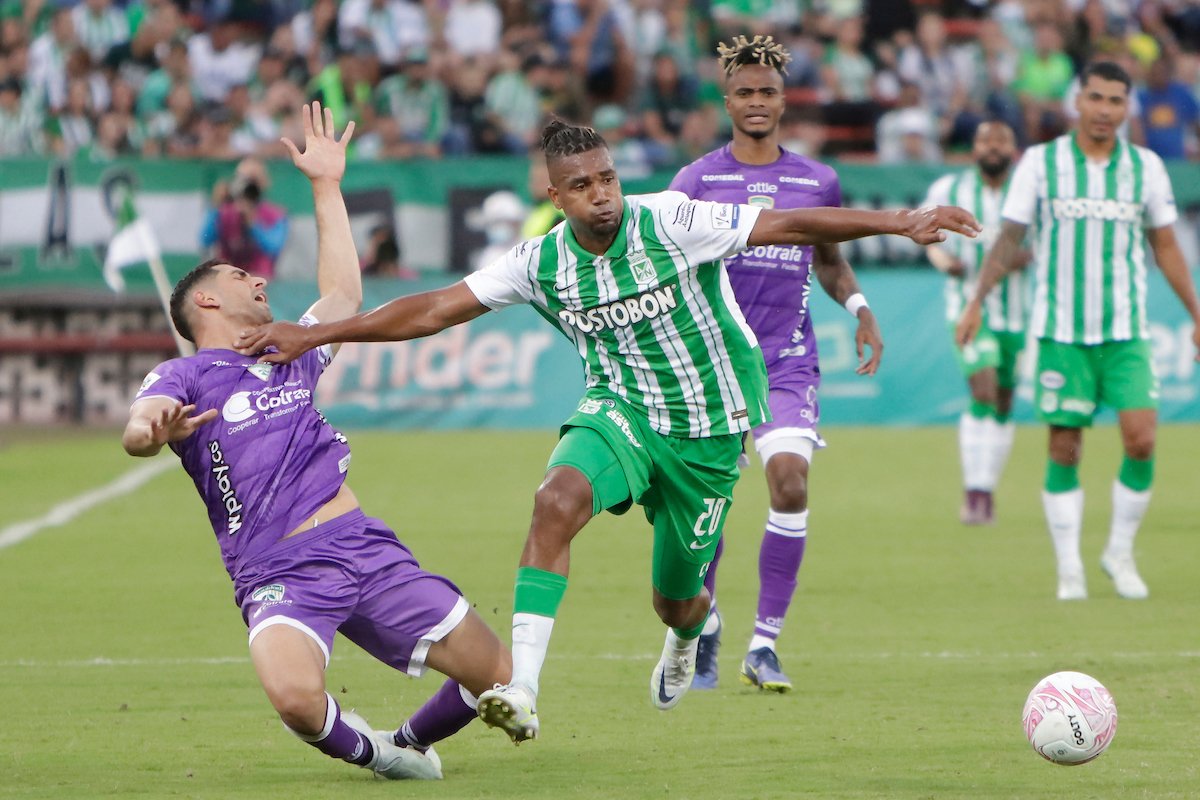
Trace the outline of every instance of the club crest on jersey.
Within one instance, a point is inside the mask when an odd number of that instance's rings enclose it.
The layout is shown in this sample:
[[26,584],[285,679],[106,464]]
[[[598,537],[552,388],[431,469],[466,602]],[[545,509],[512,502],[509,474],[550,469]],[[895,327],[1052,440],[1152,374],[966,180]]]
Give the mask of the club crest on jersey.
[[138,395],[144,392],[162,377],[151,370],[146,376],[141,386],[138,391]]
[[247,371],[256,377],[265,382],[269,379],[272,371],[272,365],[268,363],[255,363],[246,367]]
[[747,204],[753,206],[766,209],[774,208],[774,198],[763,195],[752,195],[747,200]]
[[657,275],[653,264],[650,259],[646,254],[644,250],[639,250],[631,253],[628,257],[629,266],[638,285],[647,285],[655,282]]
[[256,602],[266,602],[277,603],[283,600],[286,590],[284,585],[279,583],[275,583],[259,587],[254,590],[251,596],[252,600]]
[[602,400],[593,398],[585,398],[580,403],[578,407],[578,412],[584,414],[593,415],[597,414],[606,407],[615,407],[615,403],[611,400],[607,399]]

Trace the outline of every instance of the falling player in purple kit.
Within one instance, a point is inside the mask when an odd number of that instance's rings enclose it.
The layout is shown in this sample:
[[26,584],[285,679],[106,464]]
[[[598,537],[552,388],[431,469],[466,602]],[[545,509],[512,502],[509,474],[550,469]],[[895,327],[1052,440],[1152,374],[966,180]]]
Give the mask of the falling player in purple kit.
[[[176,285],[169,306],[177,331],[198,346],[197,354],[160,363],[146,378],[132,406],[122,445],[133,456],[153,456],[166,444],[178,455],[206,506],[248,630],[251,659],[268,698],[289,730],[327,755],[362,766],[388,778],[441,779],[440,760],[431,746],[474,720],[477,694],[511,679],[511,655],[449,580],[422,570],[410,552],[381,521],[365,516],[345,480],[350,461],[349,445],[312,404],[316,383],[337,347],[315,349],[289,365],[258,363],[258,357],[238,354],[232,344],[241,328],[272,321],[263,280],[220,260],[197,266]],[[316,103],[303,109],[304,152],[285,139],[294,163],[312,182],[318,236],[317,275],[320,297],[302,319],[302,325],[341,320],[358,312],[362,298],[359,264],[340,187],[353,121],[337,142],[331,113]],[[431,666],[451,679],[397,731],[374,731],[359,715],[341,709],[325,689],[325,674],[336,631],[384,663],[415,677]]]
[[[884,348],[877,323],[860,291],[854,273],[835,244],[810,246],[750,248],[725,261],[736,300],[761,345],[768,372],[770,409],[773,421],[753,429],[754,444],[764,464],[771,503],[759,558],[760,589],[755,629],[741,668],[741,681],[770,691],[789,692],[793,685],[780,666],[774,647],[795,589],[806,541],[808,508],[807,478],[813,450],[826,445],[818,434],[820,369],[808,302],[814,272],[826,292],[859,320],[856,338],[860,374],[874,375]],[[781,148],[778,128],[785,104],[782,75],[791,55],[770,36],[736,37],[732,46],[719,45],[720,64],[726,75],[725,104],[734,128],[732,142],[683,168],[669,186],[695,199],[783,209],[842,205],[839,181],[834,169]],[[693,689],[715,688],[721,620],[716,610],[715,584],[722,543],[706,577],[714,608],[700,641]]]

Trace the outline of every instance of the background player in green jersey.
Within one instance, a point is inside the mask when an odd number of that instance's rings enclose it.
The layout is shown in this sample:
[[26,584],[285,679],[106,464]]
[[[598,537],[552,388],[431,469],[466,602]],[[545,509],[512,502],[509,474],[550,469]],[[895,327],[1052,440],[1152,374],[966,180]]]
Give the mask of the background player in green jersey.
[[396,299],[370,312],[326,326],[268,325],[245,333],[238,347],[248,355],[276,346],[262,361],[287,361],[324,342],[405,340],[428,335],[508,305],[528,302],[574,344],[584,362],[587,389],[576,413],[567,421],[535,498],[532,520],[516,579],[513,621],[514,671],[512,683],[481,695],[480,716],[518,742],[535,737],[540,729],[535,707],[539,677],[560,601],[565,594],[572,539],[592,517],[606,509],[620,514],[639,502],[653,526],[652,605],[668,629],[662,656],[651,677],[651,702],[664,711],[677,704],[692,682],[697,639],[710,611],[710,598],[702,583],[719,539],[737,477],[742,434],[767,418],[766,375],[762,354],[734,299],[721,259],[750,245],[824,243],[883,233],[903,234],[924,245],[945,239],[943,229],[972,236],[979,225],[962,209],[933,207],[912,211],[876,211],[826,208],[778,210],[691,200],[678,192],[623,197],[609,148],[594,130],[554,121],[543,132],[542,143],[550,174],[549,196],[567,219],[544,236],[526,241],[492,264],[448,288]]
[[[960,518],[964,524],[977,525],[994,523],[993,493],[1011,449],[1014,431],[1011,414],[1018,358],[1024,346],[1026,291],[1023,268],[1030,255],[1023,250],[1016,267],[1004,280],[1000,290],[988,295],[982,326],[972,343],[956,348],[957,361],[967,379],[971,405],[960,417],[959,440],[964,489]],[[1004,121],[981,122],[974,135],[972,155],[976,168],[944,176],[931,186],[925,202],[937,205],[957,205],[972,212],[984,228],[975,240],[955,236],[927,248],[928,260],[948,277],[945,289],[947,316],[951,330],[975,291],[987,248],[994,242],[1001,228],[1001,210],[1017,149],[1014,131]]]
[[1002,276],[1017,265],[1027,226],[1035,224],[1036,293],[1030,327],[1039,340],[1035,400],[1039,416],[1050,425],[1049,454],[1043,501],[1057,560],[1059,600],[1077,600],[1087,596],[1080,544],[1084,500],[1078,477],[1083,428],[1090,426],[1097,407],[1104,403],[1117,410],[1125,456],[1112,489],[1112,526],[1101,564],[1122,597],[1136,599],[1149,596],[1133,559],[1133,542],[1150,498],[1157,417],[1158,387],[1151,360],[1146,319],[1146,270],[1143,236],[1149,241],[1157,265],[1196,323],[1192,341],[1200,348],[1200,303],[1171,225],[1178,219],[1170,183],[1161,160],[1152,152],[1119,139],[1115,133],[1126,116],[1131,78],[1117,64],[1097,63],[1084,70],[1076,105],[1080,117],[1075,131],[1026,152],[1013,175],[1003,210],[1004,224],[999,238],[988,254],[975,296],[965,309],[956,331],[960,345],[970,343],[982,325],[984,299]]

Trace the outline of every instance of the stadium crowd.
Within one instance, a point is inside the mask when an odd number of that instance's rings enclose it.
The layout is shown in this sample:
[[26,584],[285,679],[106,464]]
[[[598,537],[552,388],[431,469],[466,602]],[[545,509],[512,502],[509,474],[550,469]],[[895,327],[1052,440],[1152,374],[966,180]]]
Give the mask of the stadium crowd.
[[737,32],[772,34],[790,49],[785,146],[809,156],[856,154],[886,162],[937,161],[966,148],[977,122],[993,117],[1010,122],[1023,144],[1047,140],[1070,124],[1072,83],[1079,68],[1095,58],[1119,61],[1138,81],[1129,135],[1170,160],[1199,154],[1200,4],[1181,0],[504,0],[0,0],[0,156],[51,155],[103,161],[122,156],[229,159],[280,154],[279,136],[295,136],[293,110],[309,98],[333,109],[338,126],[357,121],[353,160],[401,159],[528,151],[548,114],[589,122],[606,135],[623,175],[633,177],[704,154],[729,136],[715,58],[715,43]]

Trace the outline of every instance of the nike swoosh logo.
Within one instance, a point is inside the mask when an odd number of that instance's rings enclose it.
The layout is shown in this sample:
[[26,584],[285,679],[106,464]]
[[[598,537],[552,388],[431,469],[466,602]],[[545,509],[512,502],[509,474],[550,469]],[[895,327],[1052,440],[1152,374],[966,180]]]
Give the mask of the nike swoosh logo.
[[672,702],[676,697],[667,694],[665,688],[665,671],[660,677],[660,681],[658,691],[658,698],[660,702],[664,704]]
[[700,550],[706,547],[707,543],[702,542],[698,541],[695,541],[690,544],[691,549],[696,550]]

